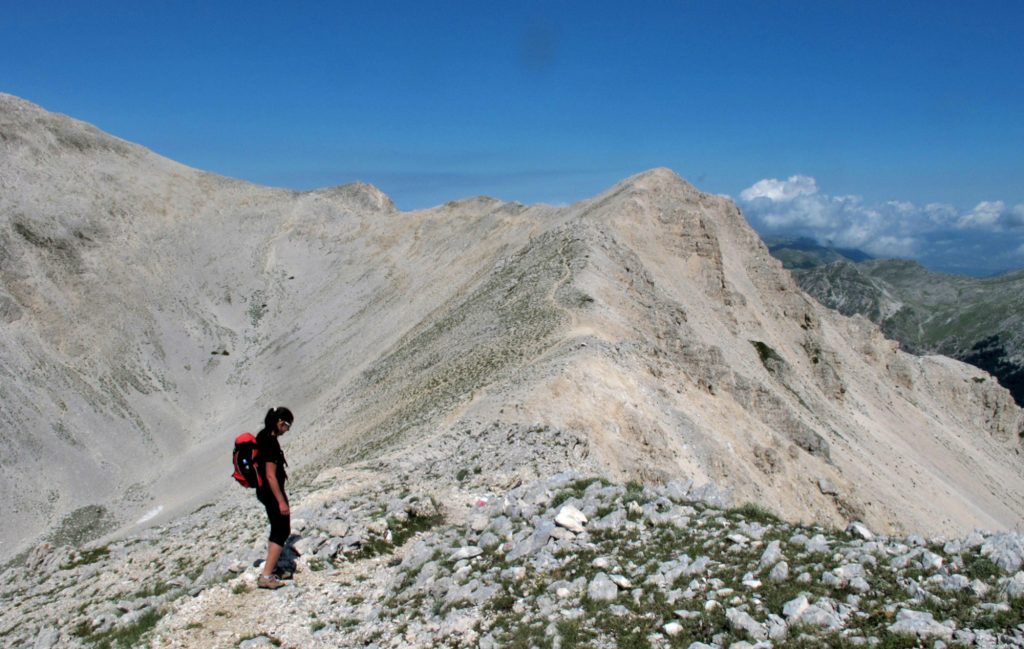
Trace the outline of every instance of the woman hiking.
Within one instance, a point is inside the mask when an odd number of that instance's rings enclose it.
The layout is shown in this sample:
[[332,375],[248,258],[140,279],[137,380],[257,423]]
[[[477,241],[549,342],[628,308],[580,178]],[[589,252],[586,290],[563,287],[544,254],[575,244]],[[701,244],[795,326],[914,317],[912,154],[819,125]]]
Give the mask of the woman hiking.
[[287,476],[285,469],[287,462],[277,439],[289,431],[294,420],[293,414],[287,408],[277,407],[267,411],[263,429],[257,434],[258,458],[258,469],[261,479],[261,483],[256,490],[257,499],[265,506],[270,524],[270,529],[267,556],[257,582],[258,588],[275,589],[284,586],[281,576],[288,578],[290,574],[280,576],[276,568],[284,546],[290,534],[290,509],[285,487]]

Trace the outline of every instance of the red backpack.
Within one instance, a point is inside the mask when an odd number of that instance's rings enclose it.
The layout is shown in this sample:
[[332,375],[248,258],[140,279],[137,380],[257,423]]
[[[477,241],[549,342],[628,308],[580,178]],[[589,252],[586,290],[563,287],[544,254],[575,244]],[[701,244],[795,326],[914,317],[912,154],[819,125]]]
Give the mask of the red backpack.
[[263,483],[257,468],[258,446],[256,438],[247,431],[236,437],[232,457],[234,469],[233,478],[244,487],[249,488],[261,487]]

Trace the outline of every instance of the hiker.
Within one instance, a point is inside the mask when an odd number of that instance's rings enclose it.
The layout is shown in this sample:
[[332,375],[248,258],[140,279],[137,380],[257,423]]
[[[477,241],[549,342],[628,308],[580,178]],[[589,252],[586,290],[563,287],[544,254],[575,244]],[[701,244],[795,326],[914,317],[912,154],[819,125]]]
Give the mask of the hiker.
[[284,546],[290,534],[290,509],[285,487],[287,476],[285,469],[286,461],[278,440],[280,436],[288,432],[294,420],[293,414],[286,407],[276,407],[267,412],[263,428],[257,435],[256,439],[258,447],[258,470],[262,481],[256,489],[257,499],[265,506],[270,524],[270,532],[266,559],[263,565],[262,574],[258,577],[257,584],[260,588],[275,589],[285,585],[281,578],[290,578],[290,571],[280,572],[276,568]]

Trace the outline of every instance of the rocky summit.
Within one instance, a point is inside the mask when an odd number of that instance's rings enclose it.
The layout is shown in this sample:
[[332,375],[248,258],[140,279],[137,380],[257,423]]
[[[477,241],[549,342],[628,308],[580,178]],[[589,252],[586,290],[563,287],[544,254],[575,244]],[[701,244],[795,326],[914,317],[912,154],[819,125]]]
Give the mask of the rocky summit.
[[[5,495],[1,636],[11,644],[42,646],[316,646],[612,646],[619,642],[688,646],[833,642],[1017,643],[1020,538],[1013,535],[1024,513],[1024,474],[1019,459],[1024,416],[1007,391],[983,371],[945,357],[906,355],[871,322],[830,311],[800,291],[728,199],[700,192],[667,169],[651,169],[571,207],[529,206],[479,197],[403,213],[378,189],[361,183],[307,192],[260,187],[190,169],[78,121],[0,94],[0,489]],[[262,509],[228,477],[231,440],[280,404],[298,416],[283,442],[293,476],[295,585],[273,593],[251,589],[266,533]]]

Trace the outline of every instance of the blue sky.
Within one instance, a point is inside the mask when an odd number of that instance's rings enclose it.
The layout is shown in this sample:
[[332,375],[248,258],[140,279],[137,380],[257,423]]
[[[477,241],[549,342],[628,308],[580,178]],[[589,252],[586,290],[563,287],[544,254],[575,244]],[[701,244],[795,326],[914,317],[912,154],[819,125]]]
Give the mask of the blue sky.
[[1024,266],[1024,48],[1020,47],[1024,2],[651,2],[635,3],[489,2],[69,2],[3,0],[0,13],[0,89],[86,121],[188,165],[260,183],[304,189],[362,180],[378,185],[406,210],[479,193],[522,202],[569,203],[595,194],[630,174],[667,165],[701,189],[735,197],[759,231],[794,232],[887,254],[917,258],[935,268],[983,273]]

